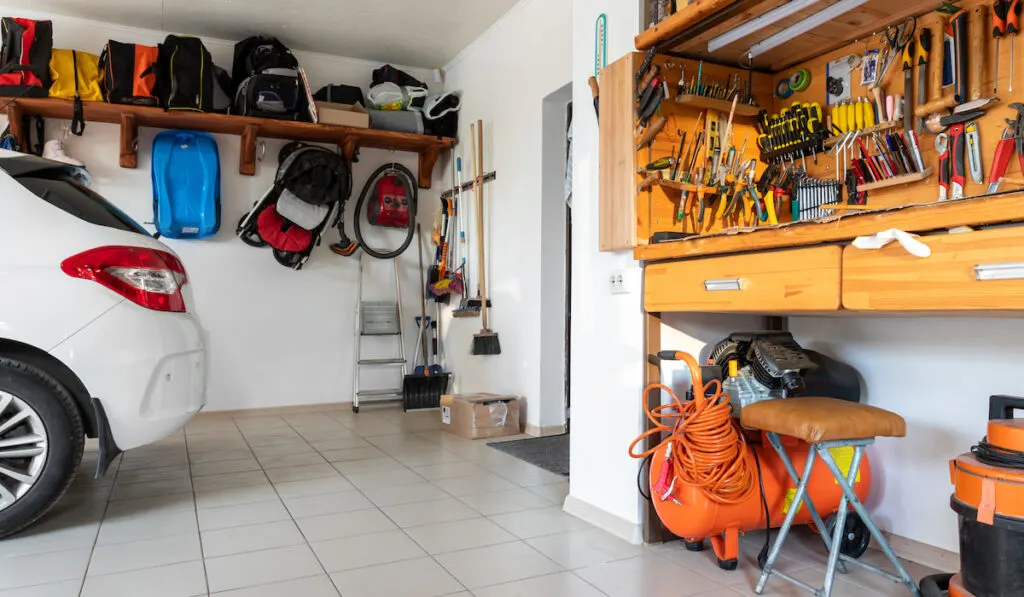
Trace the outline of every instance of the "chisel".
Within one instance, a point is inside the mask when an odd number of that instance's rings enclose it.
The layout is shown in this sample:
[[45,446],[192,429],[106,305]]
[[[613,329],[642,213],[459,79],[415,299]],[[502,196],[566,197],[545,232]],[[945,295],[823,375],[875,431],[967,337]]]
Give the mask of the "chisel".
[[661,133],[667,123],[667,119],[663,116],[657,116],[649,125],[644,133],[639,139],[637,143],[636,150],[638,151],[653,142],[654,138]]
[[[928,71],[928,66],[932,44],[932,31],[926,28],[920,33],[917,53],[918,61],[917,105],[923,105],[927,103]],[[915,130],[918,135],[923,134],[923,117],[917,117],[916,121]]]

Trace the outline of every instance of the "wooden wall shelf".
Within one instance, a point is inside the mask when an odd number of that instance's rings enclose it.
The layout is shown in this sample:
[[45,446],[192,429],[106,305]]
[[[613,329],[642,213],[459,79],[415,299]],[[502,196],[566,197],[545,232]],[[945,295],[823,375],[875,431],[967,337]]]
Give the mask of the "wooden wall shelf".
[[[732,100],[726,100],[707,97],[698,95],[685,94],[676,97],[675,102],[678,104],[696,108],[716,110],[720,112],[729,113],[732,107]],[[738,103],[735,112],[736,116],[752,117],[756,116],[760,112],[761,108],[755,105],[741,104]]]
[[[119,124],[121,129],[120,166],[134,169],[137,165],[137,127],[142,126],[170,129],[190,129],[213,133],[239,135],[242,139],[239,167],[239,174],[255,175],[257,139],[268,138],[337,144],[350,160],[359,147],[373,148],[417,153],[419,157],[418,183],[421,188],[431,188],[433,168],[441,151],[451,148],[457,143],[456,139],[372,129],[367,129],[231,115],[182,111],[170,112],[158,108],[96,102],[84,102],[84,116],[86,121]],[[25,137],[21,117],[27,115],[64,119],[72,119],[73,107],[72,101],[52,98],[18,98],[6,106],[11,132],[23,144]]]
[[[877,132],[885,132],[894,129],[904,127],[904,121],[900,120],[898,121],[888,121],[871,127],[867,127],[859,130],[858,138],[865,137]],[[824,140],[824,147],[830,148],[837,144],[844,137],[843,133]]]
[[889,228],[896,228],[909,232],[921,232],[946,229],[959,226],[977,226],[1024,221],[1024,190],[1000,195],[986,196],[954,201],[913,205],[900,208],[860,212],[847,212],[841,219],[824,222],[810,221],[772,227],[760,228],[746,232],[697,236],[682,241],[637,247],[634,251],[635,259],[643,261],[702,257],[715,255],[798,247],[848,241],[862,235],[870,235]]
[[926,168],[924,171],[908,174],[861,185],[857,186],[858,192],[863,192],[896,186],[904,184],[908,184],[924,180],[930,177],[934,173],[934,168]]

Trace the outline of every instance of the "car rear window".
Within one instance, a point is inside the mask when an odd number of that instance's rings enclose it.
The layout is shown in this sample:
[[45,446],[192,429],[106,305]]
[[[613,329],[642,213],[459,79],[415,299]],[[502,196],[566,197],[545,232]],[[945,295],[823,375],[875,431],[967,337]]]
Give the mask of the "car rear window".
[[151,236],[148,232],[128,216],[104,198],[90,189],[81,185],[63,173],[42,174],[17,177],[18,182],[45,201],[70,214],[89,223],[106,227]]

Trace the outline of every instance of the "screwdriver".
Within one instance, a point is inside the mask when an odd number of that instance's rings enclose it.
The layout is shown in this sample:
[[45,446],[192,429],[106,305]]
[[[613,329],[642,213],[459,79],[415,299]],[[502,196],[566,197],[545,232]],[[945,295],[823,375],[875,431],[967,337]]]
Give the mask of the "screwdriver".
[[676,164],[676,160],[670,156],[652,162],[643,168],[639,169],[638,173],[659,171],[671,168]]
[[[1007,35],[1007,22],[1010,6],[1009,0],[995,0],[993,4],[993,37],[996,41],[996,56],[994,70],[994,93],[998,93],[999,61],[1001,39]],[[1011,52],[1011,61],[1012,59],[1012,50]]]
[[1015,38],[1020,30],[1019,23],[1022,9],[1021,0],[1011,0],[1009,9],[1007,14],[1006,31],[1006,35],[1010,37],[1010,60],[1009,71],[1010,77],[1009,88],[1009,92],[1013,92],[1014,64],[1014,52]]

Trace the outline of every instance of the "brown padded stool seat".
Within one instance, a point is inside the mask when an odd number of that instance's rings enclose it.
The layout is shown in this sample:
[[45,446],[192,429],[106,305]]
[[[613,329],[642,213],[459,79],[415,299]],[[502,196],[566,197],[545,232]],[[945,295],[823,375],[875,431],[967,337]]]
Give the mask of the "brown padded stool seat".
[[795,398],[761,401],[745,407],[741,410],[741,425],[746,428],[765,431],[798,438],[812,444],[827,441],[863,439],[878,437],[904,437],[906,430],[905,420],[897,414],[875,407],[832,398],[814,397]]

